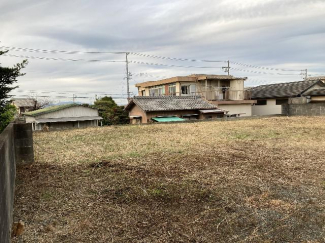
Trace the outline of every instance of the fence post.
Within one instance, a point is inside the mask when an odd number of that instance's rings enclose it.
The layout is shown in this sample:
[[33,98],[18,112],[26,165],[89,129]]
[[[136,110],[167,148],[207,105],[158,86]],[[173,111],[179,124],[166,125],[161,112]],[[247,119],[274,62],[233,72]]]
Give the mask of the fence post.
[[15,151],[15,156],[17,165],[22,164],[29,164],[34,162],[33,140],[32,124],[30,123],[15,123],[14,125],[14,129]]

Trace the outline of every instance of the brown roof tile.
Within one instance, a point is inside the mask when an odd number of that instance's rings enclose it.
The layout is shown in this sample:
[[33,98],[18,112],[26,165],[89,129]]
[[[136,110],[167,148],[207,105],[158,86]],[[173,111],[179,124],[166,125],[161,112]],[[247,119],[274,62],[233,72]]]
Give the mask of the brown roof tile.
[[130,110],[134,104],[138,105],[142,110],[147,111],[162,111],[185,110],[197,110],[212,109],[216,109],[216,106],[209,103],[198,96],[188,96],[184,97],[178,96],[159,96],[155,97],[149,96],[139,96],[133,98],[126,107],[125,110]]

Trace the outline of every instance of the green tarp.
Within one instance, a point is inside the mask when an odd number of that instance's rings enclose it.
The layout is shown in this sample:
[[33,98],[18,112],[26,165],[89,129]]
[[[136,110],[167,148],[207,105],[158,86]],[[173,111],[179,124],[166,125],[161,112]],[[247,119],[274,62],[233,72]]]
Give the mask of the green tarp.
[[158,122],[175,122],[184,121],[186,120],[178,117],[156,117],[151,119]]

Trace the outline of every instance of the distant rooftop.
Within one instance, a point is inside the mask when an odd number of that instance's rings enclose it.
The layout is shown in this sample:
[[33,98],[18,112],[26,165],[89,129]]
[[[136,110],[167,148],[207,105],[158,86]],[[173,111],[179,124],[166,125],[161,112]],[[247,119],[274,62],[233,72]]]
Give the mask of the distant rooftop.
[[16,98],[12,99],[13,104],[18,107],[34,107],[35,105],[36,100],[31,98]]
[[28,116],[32,116],[34,117],[45,114],[54,112],[65,109],[72,107],[79,106],[81,105],[74,103],[72,104],[60,105],[56,106],[52,106],[37,110],[29,112],[24,113],[24,115]]
[[325,81],[325,76],[317,76],[315,77],[310,77],[306,79],[310,81],[317,80]]
[[160,96],[155,97],[151,96],[138,96],[133,98],[125,108],[126,110],[130,110],[133,105],[137,105],[144,111],[162,111],[193,110],[216,109],[216,106],[209,103],[198,96]]
[[303,81],[291,82],[274,84],[264,85],[259,86],[251,88],[251,98],[254,99],[275,98],[284,98],[295,97],[300,95],[307,90],[318,83],[321,86],[325,86],[325,84],[322,82],[318,80],[305,80],[307,81]]
[[316,89],[311,90],[304,93],[303,95],[306,96],[325,96],[325,86],[324,88]]
[[149,81],[135,84],[136,87],[148,87],[177,82],[195,82],[199,80],[204,80],[208,79],[209,80],[213,79],[218,80],[238,80],[238,79],[242,80],[246,80],[248,78],[246,77],[235,77],[231,75],[221,75],[203,74],[190,74],[192,75],[184,76],[178,76],[160,80],[154,81]]

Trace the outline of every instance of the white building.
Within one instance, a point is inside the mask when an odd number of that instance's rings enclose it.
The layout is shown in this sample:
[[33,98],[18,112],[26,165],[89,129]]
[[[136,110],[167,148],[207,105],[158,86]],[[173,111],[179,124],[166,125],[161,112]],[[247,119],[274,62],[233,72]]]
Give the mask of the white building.
[[53,130],[59,130],[75,128],[80,128],[87,127],[98,126],[102,119],[99,115],[97,109],[95,109],[76,104],[66,104],[68,105],[53,106],[25,113],[24,114],[26,118],[26,123],[33,123],[33,130],[40,130],[44,129]]

